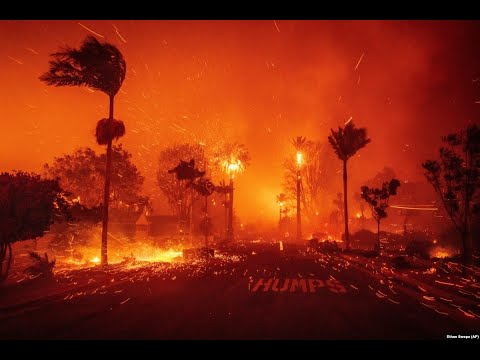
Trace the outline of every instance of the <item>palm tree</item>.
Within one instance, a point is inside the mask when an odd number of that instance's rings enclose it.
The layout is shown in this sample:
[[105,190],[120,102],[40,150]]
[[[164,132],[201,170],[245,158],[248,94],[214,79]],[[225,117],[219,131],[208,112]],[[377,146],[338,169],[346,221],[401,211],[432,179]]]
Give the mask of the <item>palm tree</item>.
[[88,36],[78,49],[66,47],[50,55],[54,58],[50,62],[49,71],[40,76],[40,80],[49,85],[60,86],[84,86],[101,91],[109,96],[109,118],[100,120],[97,125],[96,132],[97,142],[101,145],[107,145],[103,217],[101,256],[101,262],[103,266],[108,263],[107,250],[108,216],[110,188],[112,150],[112,140],[123,136],[125,132],[125,127],[122,121],[114,119],[114,97],[118,92],[125,78],[126,70],[126,63],[122,54],[115,46],[106,42],[102,43],[92,36]]
[[237,142],[232,142],[230,143],[224,143],[214,155],[214,159],[213,163],[217,166],[221,167],[224,172],[230,177],[228,207],[227,236],[226,236],[229,241],[233,241],[234,237],[233,220],[233,211],[234,181],[235,174],[243,172],[250,163],[251,158],[247,148],[245,145]]
[[204,233],[205,241],[206,257],[208,261],[209,256],[208,237],[211,233],[212,227],[211,221],[208,215],[208,197],[214,193],[215,189],[215,185],[207,178],[202,177],[196,181],[192,183],[193,188],[201,195],[205,197],[205,215],[203,220],[201,223],[201,227]]
[[296,187],[297,213],[297,241],[300,241],[302,236],[301,233],[301,209],[300,202],[301,182],[301,178],[300,169],[303,159],[303,153],[308,143],[306,138],[301,136],[296,136],[298,137],[292,139],[291,142],[294,147],[296,151],[297,175]]
[[348,213],[347,190],[347,161],[359,150],[367,145],[371,140],[367,136],[367,132],[366,128],[356,128],[352,120],[343,128],[339,127],[337,132],[332,129],[331,130],[332,135],[328,136],[328,139],[332,147],[339,158],[339,159],[343,161],[344,205],[345,240],[347,249],[350,249],[348,225]]
[[281,194],[276,195],[276,200],[279,205],[280,210],[279,211],[279,227],[280,225],[282,212],[282,208],[285,203],[287,199],[286,195],[283,193],[279,193]]

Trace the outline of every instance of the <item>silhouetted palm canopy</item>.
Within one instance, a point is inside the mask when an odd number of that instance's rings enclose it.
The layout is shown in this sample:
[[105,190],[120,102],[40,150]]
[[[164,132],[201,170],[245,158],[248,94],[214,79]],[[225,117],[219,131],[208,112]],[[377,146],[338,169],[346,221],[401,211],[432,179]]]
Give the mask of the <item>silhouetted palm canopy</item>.
[[344,161],[348,160],[351,157],[359,150],[367,145],[371,140],[367,136],[367,132],[366,128],[356,128],[353,122],[349,122],[344,128],[339,127],[338,131],[331,130],[332,135],[328,136],[328,139],[335,152],[340,159]]
[[115,96],[119,90],[125,78],[126,70],[126,63],[120,51],[113,45],[106,42],[102,43],[92,36],[88,36],[81,45],[79,49],[71,48],[67,46],[62,51],[51,54],[54,60],[50,61],[50,69],[40,77],[40,80],[50,85],[59,86],[86,86],[103,92],[110,96]]
[[277,195],[276,196],[277,203],[284,203],[286,200],[286,195],[283,193],[281,193]]
[[294,147],[297,151],[303,151],[307,144],[307,140],[305,137],[301,136],[297,136],[296,138],[291,139],[291,142]]

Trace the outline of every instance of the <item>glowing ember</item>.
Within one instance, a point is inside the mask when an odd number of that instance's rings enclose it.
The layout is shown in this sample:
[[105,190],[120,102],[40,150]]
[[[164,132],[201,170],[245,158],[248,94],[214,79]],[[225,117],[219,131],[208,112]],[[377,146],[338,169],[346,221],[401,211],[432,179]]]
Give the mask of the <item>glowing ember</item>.
[[233,178],[234,178],[235,174],[243,172],[245,168],[244,164],[239,160],[238,159],[236,160],[232,158],[230,161],[225,161],[221,164],[224,169],[225,173],[229,175]]
[[[178,248],[162,248],[148,243],[140,242],[136,242],[117,245],[112,245],[109,255],[109,264],[113,264],[128,263],[130,265],[137,263],[174,263],[183,260],[182,253],[182,249]],[[100,256],[100,252],[98,248],[94,246],[77,246],[72,254],[63,260],[60,256],[58,265],[62,267],[64,266],[68,268],[72,266],[79,267],[89,267],[97,265],[101,263]]]
[[440,248],[436,248],[432,251],[431,256],[433,258],[437,258],[442,259],[447,258],[452,256],[452,253],[447,250],[448,249]]
[[357,218],[360,218],[361,217],[361,213],[357,212],[356,215]]
[[303,155],[299,150],[296,154],[296,161],[298,166],[301,166],[303,161]]

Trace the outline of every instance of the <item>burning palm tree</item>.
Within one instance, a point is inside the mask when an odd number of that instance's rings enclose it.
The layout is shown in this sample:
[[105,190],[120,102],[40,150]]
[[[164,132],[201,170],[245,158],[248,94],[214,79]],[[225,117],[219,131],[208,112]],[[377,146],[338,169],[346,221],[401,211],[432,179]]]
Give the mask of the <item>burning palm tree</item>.
[[291,142],[294,147],[296,151],[296,156],[297,174],[296,185],[297,215],[297,241],[301,241],[302,236],[301,229],[301,207],[300,203],[301,183],[301,178],[300,169],[304,161],[303,156],[304,158],[304,151],[308,143],[306,138],[301,136],[296,136],[298,137],[292,139]]
[[58,52],[51,54],[53,58],[50,62],[50,69],[39,78],[48,85],[61,86],[84,86],[101,91],[109,96],[109,117],[98,122],[96,130],[97,142],[101,145],[107,145],[106,158],[106,171],[103,210],[103,221],[101,255],[101,261],[103,265],[108,264],[107,249],[108,216],[110,189],[112,153],[112,140],[117,139],[125,134],[125,127],[122,121],[114,119],[114,98],[120,89],[125,78],[126,70],[126,63],[122,54],[115,46],[106,42],[102,43],[92,36],[88,36],[78,49],[67,47]]
[[282,208],[285,204],[287,200],[287,198],[285,194],[283,193],[279,193],[281,194],[276,195],[276,200],[279,205],[279,226],[282,219]]
[[233,204],[234,186],[233,182],[235,174],[243,172],[250,161],[250,155],[245,145],[237,142],[223,144],[219,152],[214,155],[214,163],[222,168],[223,171],[230,177],[228,209],[228,217],[227,236],[228,240],[232,241],[234,237],[233,226]]
[[371,141],[367,136],[367,130],[364,128],[356,128],[352,120],[343,128],[339,127],[338,131],[331,130],[332,135],[328,136],[328,139],[332,147],[339,158],[339,159],[343,161],[344,207],[345,238],[347,250],[350,247],[348,225],[348,213],[347,190],[347,161],[359,150],[367,145]]

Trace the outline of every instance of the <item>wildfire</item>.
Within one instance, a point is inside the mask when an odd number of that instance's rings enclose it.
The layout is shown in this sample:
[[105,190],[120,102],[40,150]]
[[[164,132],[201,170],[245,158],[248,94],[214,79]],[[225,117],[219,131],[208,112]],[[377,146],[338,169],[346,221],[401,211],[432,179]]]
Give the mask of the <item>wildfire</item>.
[[303,154],[299,151],[297,151],[296,156],[296,161],[298,166],[301,166],[303,161]]
[[224,161],[222,165],[225,170],[225,172],[233,178],[236,173],[242,173],[245,168],[244,164],[238,159],[237,160],[233,159],[229,160],[231,161]]
[[441,248],[437,248],[432,251],[431,256],[432,258],[436,258],[443,259],[452,256],[452,253],[447,250],[448,249]]
[[[109,264],[114,264],[127,263],[130,265],[133,263],[173,263],[182,260],[182,249],[172,248],[161,248],[157,246],[146,243],[138,242],[133,243],[128,243],[121,246],[112,246],[109,250]],[[100,251],[97,247],[91,246],[80,246],[75,249],[73,253],[62,261],[59,257],[59,265],[65,265],[67,268],[72,266],[79,267],[89,267],[97,265],[101,263],[99,255]]]

